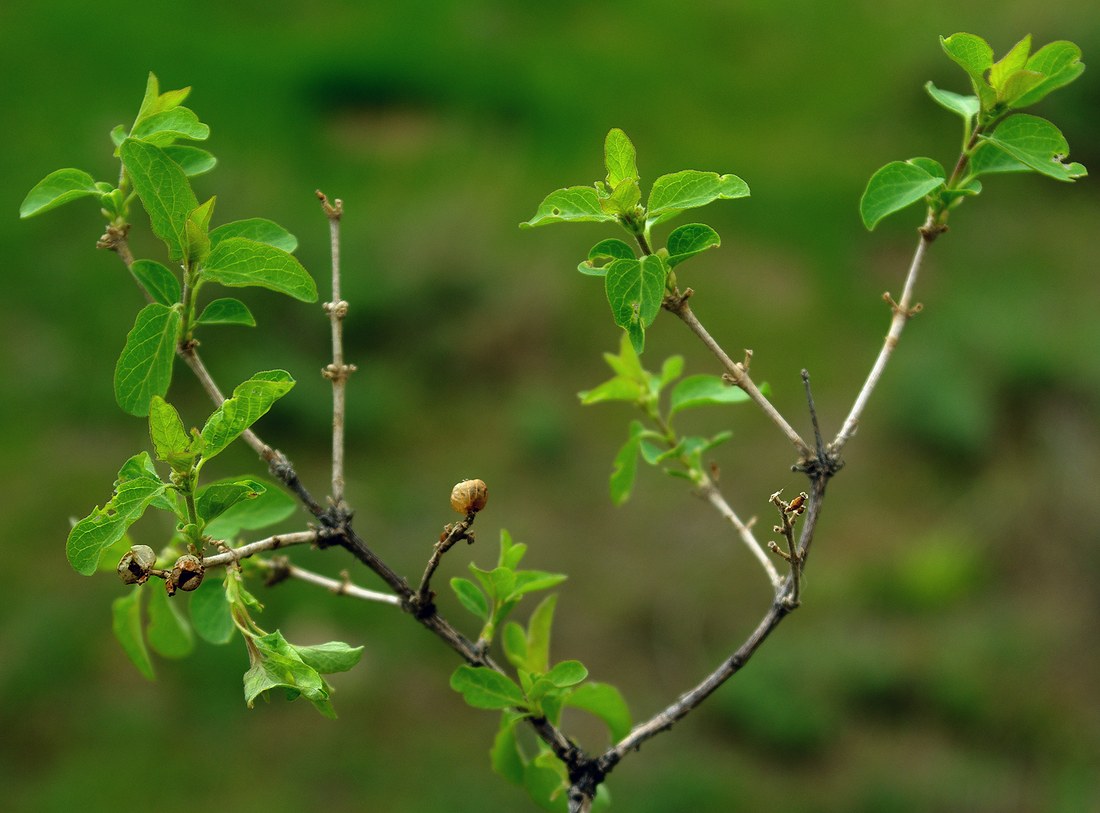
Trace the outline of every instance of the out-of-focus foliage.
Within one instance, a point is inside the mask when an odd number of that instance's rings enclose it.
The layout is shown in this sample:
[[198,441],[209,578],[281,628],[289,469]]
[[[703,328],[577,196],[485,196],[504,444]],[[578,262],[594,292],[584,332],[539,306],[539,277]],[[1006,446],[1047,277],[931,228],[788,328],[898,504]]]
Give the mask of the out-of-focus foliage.
[[[1093,61],[1100,50],[1100,16],[1092,3],[1003,2],[788,6],[757,2],[674,10],[661,2],[521,4],[498,2],[189,4],[188,21],[166,26],[161,10],[124,0],[109,9],[88,3],[8,4],[0,14],[0,95],[7,123],[0,167],[5,197],[0,409],[5,573],[0,624],[0,783],[13,810],[142,810],[153,797],[134,788],[151,775],[162,811],[232,803],[243,809],[520,810],[526,798],[485,767],[498,722],[466,706],[448,686],[454,656],[383,608],[339,600],[306,585],[281,585],[266,611],[291,640],[343,640],[366,647],[356,670],[332,676],[342,718],[334,724],[297,705],[240,703],[241,653],[197,642],[194,656],[147,686],[112,639],[109,607],[122,587],[73,574],[63,558],[69,518],[101,498],[103,461],[122,461],[148,426],[114,407],[112,363],[143,300],[115,257],[97,251],[84,201],[20,224],[17,210],[24,193],[56,165],[107,173],[101,137],[131,112],[133,89],[152,69],[167,87],[192,85],[217,156],[218,222],[259,215],[288,227],[324,295],[328,232],[312,190],[344,198],[346,337],[351,362],[348,497],[372,543],[403,572],[418,575],[449,512],[449,486],[468,475],[484,478],[495,495],[478,526],[507,527],[527,543],[530,567],[568,574],[557,615],[554,659],[583,659],[593,680],[615,682],[639,718],[681,692],[746,634],[770,598],[766,580],[725,527],[675,483],[644,467],[624,508],[607,505],[608,462],[622,442],[621,414],[580,408],[574,394],[607,377],[600,351],[615,351],[619,332],[574,266],[601,235],[597,226],[520,233],[514,226],[546,190],[592,170],[591,149],[613,125],[628,131],[649,167],[735,167],[754,197],[714,211],[723,246],[692,259],[693,306],[726,346],[754,348],[754,370],[784,413],[801,414],[800,368],[809,368],[826,429],[841,421],[887,327],[881,291],[897,289],[916,237],[904,211],[865,233],[857,204],[869,174],[895,156],[957,149],[958,131],[921,87],[971,93],[936,42],[953,31],[981,31],[1000,54],[1029,29],[1038,43],[1072,38]],[[1092,234],[1100,205],[1091,179],[1066,187],[1025,176],[990,175],[981,207],[962,207],[932,251],[917,296],[927,307],[913,322],[833,485],[799,613],[699,715],[615,769],[612,791],[621,810],[1086,810],[1098,805],[1092,767],[1100,758],[1096,581],[1100,573],[1095,463],[1100,456],[1100,334]],[[322,377],[329,327],[320,309],[261,291],[248,303],[260,327],[203,345],[217,379],[241,382],[257,369],[286,368],[300,383],[257,428],[292,457],[308,482],[324,484],[331,402]],[[717,449],[724,489],[743,515],[766,515],[771,491],[798,488],[787,446],[760,418],[742,406],[683,415],[683,432],[706,437],[735,422],[735,440]],[[1033,109],[1058,123],[1081,164],[1097,165],[1096,82],[1089,72]],[[647,354],[685,356],[685,375],[718,372],[673,320],[660,320],[646,333]],[[169,397],[189,425],[210,414],[201,392],[178,371]],[[173,791],[210,746],[250,767],[244,774],[214,772]],[[491,532],[473,548],[450,552],[439,578],[467,573],[460,551],[489,567]],[[564,720],[599,745],[605,726],[565,708]],[[247,449],[227,449],[213,478],[248,468]],[[353,564],[330,551],[309,562],[332,575]],[[216,180],[193,178],[198,200],[208,199]],[[465,616],[456,598],[439,598],[452,618]]]

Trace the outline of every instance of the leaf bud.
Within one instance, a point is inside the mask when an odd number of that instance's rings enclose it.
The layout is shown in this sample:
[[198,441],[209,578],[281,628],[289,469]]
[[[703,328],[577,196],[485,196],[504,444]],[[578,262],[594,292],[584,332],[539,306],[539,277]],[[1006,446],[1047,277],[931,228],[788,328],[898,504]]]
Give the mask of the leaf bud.
[[117,571],[120,578],[126,585],[140,585],[145,583],[148,579],[156,561],[156,553],[147,545],[134,545],[123,556],[118,564]]
[[467,515],[475,514],[484,508],[487,502],[488,493],[486,483],[478,478],[471,480],[465,480],[455,485],[452,491],[450,499],[452,508],[460,514]]
[[166,580],[166,589],[169,596],[173,596],[177,590],[193,591],[200,585],[204,574],[204,568],[201,558],[192,554],[184,554],[178,558]]

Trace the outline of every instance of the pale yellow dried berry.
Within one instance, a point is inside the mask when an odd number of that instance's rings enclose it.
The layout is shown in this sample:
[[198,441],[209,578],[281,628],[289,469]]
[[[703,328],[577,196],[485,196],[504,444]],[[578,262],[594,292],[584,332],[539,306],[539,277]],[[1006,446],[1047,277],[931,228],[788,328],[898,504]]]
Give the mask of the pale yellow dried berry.
[[487,502],[488,492],[486,484],[481,479],[463,480],[455,485],[451,494],[450,501],[453,509],[461,515],[470,515],[478,512],[484,508]]

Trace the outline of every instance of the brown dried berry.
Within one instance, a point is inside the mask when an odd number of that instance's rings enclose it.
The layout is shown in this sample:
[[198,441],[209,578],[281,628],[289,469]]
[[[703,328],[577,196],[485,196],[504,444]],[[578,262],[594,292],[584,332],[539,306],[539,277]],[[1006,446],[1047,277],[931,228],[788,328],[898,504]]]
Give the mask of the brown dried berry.
[[149,546],[141,545],[134,545],[124,554],[119,563],[117,569],[118,574],[123,583],[130,585],[142,585],[149,579],[151,569],[155,566],[156,554]]
[[450,499],[452,508],[460,514],[469,515],[476,513],[484,508],[487,502],[488,493],[486,484],[479,479],[465,480],[455,485],[452,491]]
[[166,580],[166,589],[169,596],[174,595],[177,589],[185,591],[193,591],[200,585],[204,574],[204,567],[201,559],[193,554],[183,554],[176,562]]

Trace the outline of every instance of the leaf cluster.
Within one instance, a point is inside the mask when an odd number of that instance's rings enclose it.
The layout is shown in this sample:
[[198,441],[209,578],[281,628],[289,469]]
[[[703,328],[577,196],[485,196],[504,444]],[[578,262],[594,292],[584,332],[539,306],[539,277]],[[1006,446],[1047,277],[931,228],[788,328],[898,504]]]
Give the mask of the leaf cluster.
[[309,303],[318,299],[314,280],[292,254],[298,243],[291,233],[269,220],[258,218],[235,221],[211,228],[215,197],[199,204],[189,179],[212,169],[217,162],[211,152],[180,141],[205,141],[210,131],[191,109],[181,106],[191,88],[161,93],[156,75],[150,74],[142,104],[130,130],[120,125],[110,132],[121,165],[118,184],[96,181],[85,171],[66,167],[50,174],[29,191],[20,208],[20,216],[26,219],[83,197],[96,197],[109,226],[103,245],[115,248],[128,230],[131,204],[138,198],[148,215],[152,231],[165,245],[171,267],[151,259],[137,259],[129,269],[150,302],[137,315],[115,367],[114,386],[117,404],[130,414],[147,416],[152,397],[168,393],[176,351],[194,342],[196,328],[212,325],[256,325],[247,305],[233,297],[214,298],[198,312],[199,291],[210,282],[227,287],[263,287]]
[[[669,475],[686,479],[698,486],[707,482],[703,454],[732,437],[732,432],[724,431],[710,437],[680,434],[675,427],[676,416],[685,410],[710,405],[741,403],[749,400],[746,393],[717,376],[704,374],[682,377],[684,360],[679,356],[668,357],[662,365],[660,374],[645,370],[630,341],[624,335],[618,355],[604,353],[604,359],[616,375],[592,389],[577,394],[583,405],[612,401],[625,401],[637,407],[645,417],[645,421],[634,420],[630,424],[628,438],[616,455],[609,483],[611,500],[617,505],[624,503],[632,492],[639,458],[650,465],[661,468]],[[662,406],[662,392],[668,390],[667,405]]]
[[544,719],[557,726],[563,707],[579,708],[603,720],[613,741],[624,737],[632,725],[629,709],[615,686],[587,681],[589,671],[579,660],[551,662],[550,641],[557,594],[549,594],[535,607],[525,626],[508,618],[524,596],[552,588],[566,579],[565,575],[518,568],[527,546],[513,542],[508,532],[502,530],[497,565],[491,571],[469,566],[478,583],[464,578],[453,578],[450,583],[461,605],[483,622],[478,645],[488,650],[499,631],[504,655],[515,670],[516,679],[486,666],[461,665],[452,675],[450,684],[472,707],[502,711],[501,722],[491,753],[493,769],[511,781],[526,788],[533,798],[548,810],[565,810],[565,795],[570,783],[565,767],[543,741],[536,742],[532,749],[522,745],[516,725],[528,717]]
[[652,251],[652,227],[672,219],[687,210],[702,207],[714,201],[749,196],[748,184],[735,175],[689,170],[663,175],[654,180],[645,206],[641,204],[642,195],[634,145],[622,130],[614,127],[606,136],[604,149],[606,177],[590,186],[567,187],[548,194],[532,218],[520,225],[527,228],[561,222],[617,223],[630,235],[637,248],[618,238],[608,238],[597,243],[577,268],[581,273],[605,278],[605,291],[615,323],[626,331],[637,353],[643,352],[645,331],[658,315],[666,293],[675,290],[674,268],[685,260],[720,244],[720,237],[709,225],[694,223],[678,227],[669,235],[665,247]]
[[935,103],[963,118],[962,152],[950,175],[938,161],[924,157],[892,162],[874,172],[860,201],[860,213],[866,227],[871,230],[886,216],[923,200],[928,208],[932,224],[943,225],[950,210],[982,191],[980,176],[1008,172],[1036,172],[1061,181],[1071,182],[1088,174],[1081,163],[1066,163],[1070,147],[1059,129],[1047,119],[1017,111],[1036,104],[1053,91],[1074,81],[1084,70],[1079,47],[1068,41],[1054,41],[1031,54],[1031,36],[1027,35],[999,60],[994,61],[993,50],[983,38],[964,32],[940,39],[945,54],[968,74],[973,95],[964,95],[938,88],[930,81],[924,87]]

